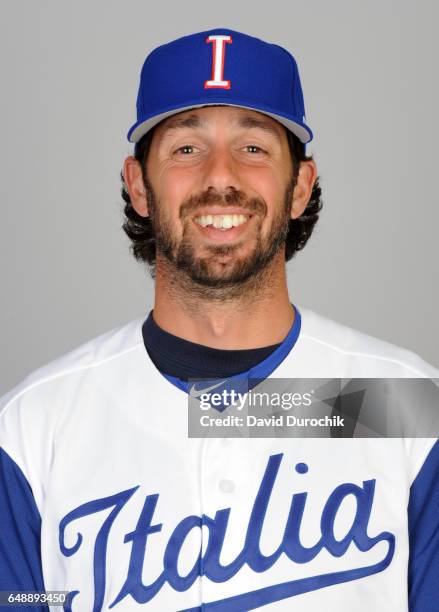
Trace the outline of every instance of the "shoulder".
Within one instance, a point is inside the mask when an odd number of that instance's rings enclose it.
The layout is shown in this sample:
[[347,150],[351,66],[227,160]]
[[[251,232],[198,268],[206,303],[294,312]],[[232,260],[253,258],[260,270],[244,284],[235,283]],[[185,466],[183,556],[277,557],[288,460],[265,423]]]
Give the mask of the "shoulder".
[[380,377],[384,376],[393,377],[405,376],[410,377],[426,377],[435,378],[439,377],[439,370],[427,362],[414,352],[349,327],[305,308],[299,308],[302,317],[301,340],[306,350],[313,353],[316,360],[320,358],[327,360],[331,358],[339,364],[349,364],[360,371],[353,376],[363,376]]
[[[141,330],[142,323],[139,319],[94,338],[48,364],[34,371],[0,400],[0,447],[15,463],[31,487],[38,507],[43,503],[45,486],[52,466],[59,433],[65,423],[73,419],[75,431],[80,435],[81,426],[91,418],[90,411],[99,405],[96,401],[97,393],[107,380],[126,381],[133,366],[144,352]],[[106,398],[102,393],[98,396],[105,402]]]
[[0,399],[0,419],[5,415],[11,405],[20,403],[30,397],[36,401],[41,394],[46,399],[61,389],[70,389],[77,386],[79,382],[98,375],[100,370],[113,365],[120,367],[120,362],[127,358],[143,345],[141,333],[142,319],[136,319],[122,326],[113,329],[90,340],[49,363],[33,371],[18,384]]

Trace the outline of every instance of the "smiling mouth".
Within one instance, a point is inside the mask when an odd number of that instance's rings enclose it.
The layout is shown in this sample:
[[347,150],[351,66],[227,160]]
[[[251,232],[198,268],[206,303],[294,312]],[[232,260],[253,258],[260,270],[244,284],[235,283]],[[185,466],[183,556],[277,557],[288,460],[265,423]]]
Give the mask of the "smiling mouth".
[[247,222],[251,216],[250,214],[232,214],[210,215],[209,214],[195,217],[194,221],[203,228],[212,227],[216,229],[225,230],[240,226]]

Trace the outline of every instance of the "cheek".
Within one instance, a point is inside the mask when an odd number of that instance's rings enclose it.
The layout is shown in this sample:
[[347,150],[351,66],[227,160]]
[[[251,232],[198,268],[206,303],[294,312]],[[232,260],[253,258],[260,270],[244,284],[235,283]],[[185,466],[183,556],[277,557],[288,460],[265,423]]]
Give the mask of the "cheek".
[[156,188],[156,193],[159,204],[165,216],[174,224],[178,222],[180,208],[183,203],[188,197],[192,193],[191,188],[192,183],[187,176],[173,172],[167,172],[162,174]]
[[250,196],[262,198],[265,202],[267,206],[267,219],[268,221],[275,217],[281,206],[283,209],[284,203],[285,192],[287,185],[286,177],[279,174],[268,171],[261,168],[259,172],[252,173],[252,177],[246,177],[246,184],[248,188],[244,187],[244,191]]
[[167,210],[178,210],[180,205],[187,195],[192,178],[188,172],[182,172],[182,169],[176,167],[166,159],[162,160],[158,152],[156,155],[150,154],[147,166],[148,177],[155,192],[158,201],[165,204]]

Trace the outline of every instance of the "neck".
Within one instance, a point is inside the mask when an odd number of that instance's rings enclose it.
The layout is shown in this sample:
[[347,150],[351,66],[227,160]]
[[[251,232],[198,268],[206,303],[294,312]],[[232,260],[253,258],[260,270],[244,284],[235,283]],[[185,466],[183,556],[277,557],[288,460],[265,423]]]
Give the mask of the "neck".
[[156,323],[167,332],[189,341],[219,349],[244,349],[264,347],[281,342],[286,336],[294,321],[294,311],[290,303],[287,286],[284,256],[280,252],[267,268],[238,286],[226,288],[199,287],[184,277],[168,262],[157,257],[155,297],[153,316]]

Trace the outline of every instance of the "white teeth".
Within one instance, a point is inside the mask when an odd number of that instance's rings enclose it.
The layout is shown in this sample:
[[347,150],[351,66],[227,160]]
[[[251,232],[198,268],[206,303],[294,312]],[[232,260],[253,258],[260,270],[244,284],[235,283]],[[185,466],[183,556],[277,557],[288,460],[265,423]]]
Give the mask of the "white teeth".
[[232,227],[233,225],[233,216],[231,215],[226,215],[228,216],[224,216],[222,220],[222,226],[223,228],[228,229]]
[[196,222],[203,227],[211,225],[218,229],[229,229],[241,225],[247,221],[248,217],[243,214],[235,214],[231,215],[203,215],[195,218]]

